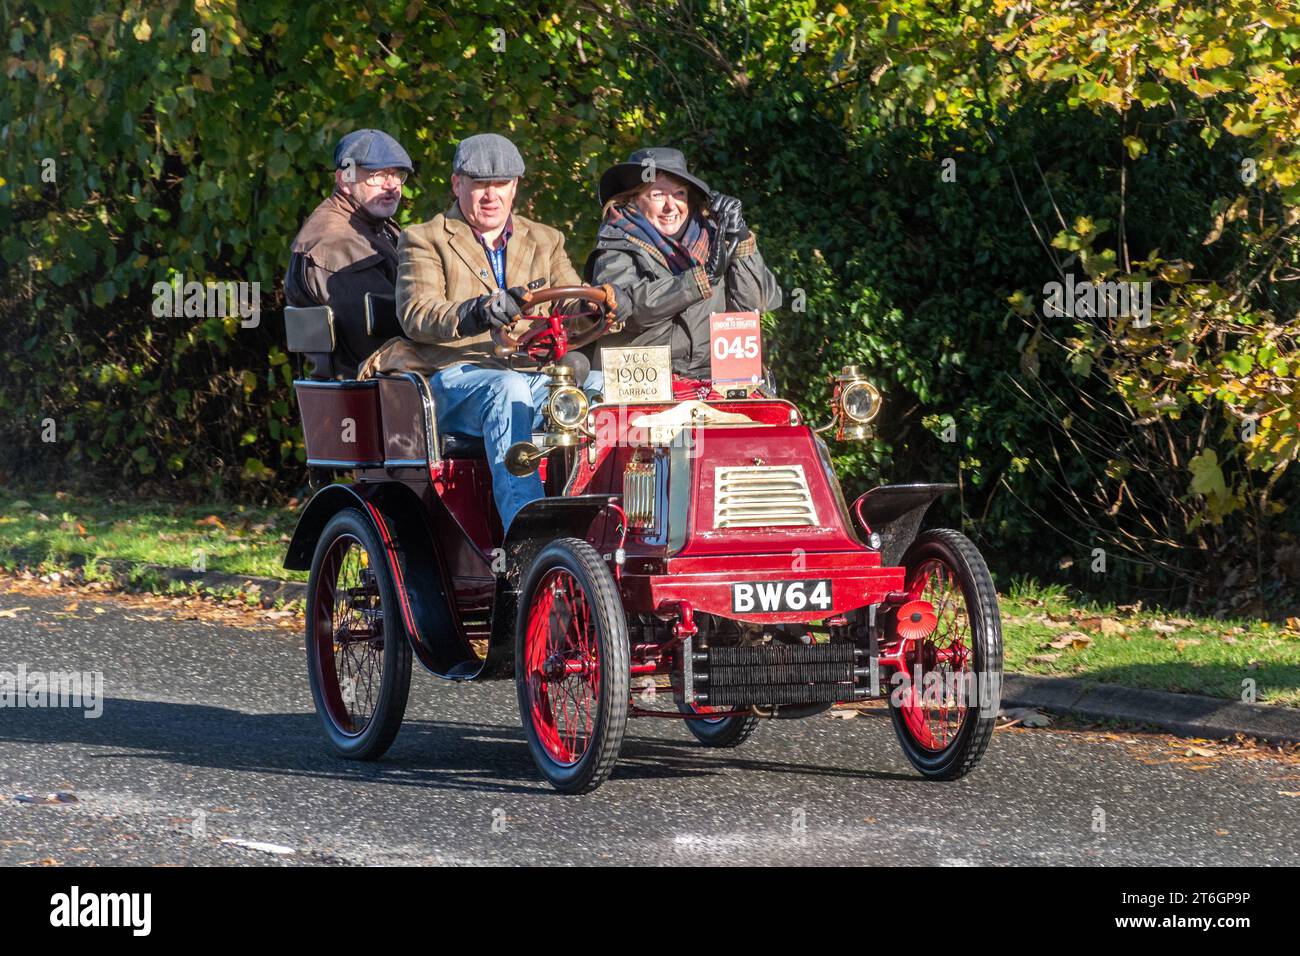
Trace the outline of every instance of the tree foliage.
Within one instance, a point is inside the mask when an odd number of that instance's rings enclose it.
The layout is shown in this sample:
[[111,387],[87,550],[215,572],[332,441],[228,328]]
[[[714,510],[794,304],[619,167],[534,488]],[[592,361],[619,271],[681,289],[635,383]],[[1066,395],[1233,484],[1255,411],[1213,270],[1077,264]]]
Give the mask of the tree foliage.
[[[1246,553],[1264,578],[1268,552],[1295,531],[1297,420],[1300,161],[1300,13],[1262,0],[1116,2],[701,0],[329,4],[56,0],[10,7],[0,109],[0,249],[4,464],[205,493],[234,482],[243,496],[297,486],[303,458],[278,310],[288,240],[330,186],[329,153],[341,133],[362,125],[395,132],[417,162],[401,221],[423,221],[444,206],[453,144],[466,134],[493,129],[516,140],[530,167],[520,195],[529,213],[566,230],[575,260],[584,257],[599,218],[593,188],[601,170],[640,144],[678,144],[715,187],[739,196],[793,307],[766,319],[768,356],[789,396],[820,418],[828,374],[849,361],[870,366],[887,391],[880,443],[838,450],[851,491],[880,480],[957,480],[962,488],[948,515],[1029,570],[1071,553],[1082,569],[1095,546],[1128,558],[1113,580],[1188,581],[1208,574],[1213,553]],[[260,282],[262,322],[153,315],[153,284],[180,278]],[[1125,315],[1048,316],[1043,309],[1047,284],[1066,280],[1152,283],[1150,323]],[[52,418],[59,441],[41,441]]]

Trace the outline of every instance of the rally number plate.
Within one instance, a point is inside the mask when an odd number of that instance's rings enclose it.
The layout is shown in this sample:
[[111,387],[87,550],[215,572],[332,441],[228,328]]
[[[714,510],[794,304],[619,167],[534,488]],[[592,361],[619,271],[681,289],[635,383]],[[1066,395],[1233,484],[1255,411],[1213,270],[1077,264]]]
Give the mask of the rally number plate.
[[832,585],[830,579],[806,579],[802,580],[744,582],[732,584],[732,611],[738,613],[763,613],[789,611],[830,610],[832,606]]

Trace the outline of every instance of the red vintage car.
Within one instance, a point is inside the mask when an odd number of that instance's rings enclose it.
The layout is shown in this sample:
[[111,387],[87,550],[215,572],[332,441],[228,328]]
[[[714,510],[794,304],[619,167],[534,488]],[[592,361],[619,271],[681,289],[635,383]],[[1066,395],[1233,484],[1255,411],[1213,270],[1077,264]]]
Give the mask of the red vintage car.
[[[514,677],[525,738],[542,777],[566,794],[590,791],[606,780],[618,757],[628,717],[677,717],[705,747],[734,747],[752,735],[762,719],[812,716],[833,706],[885,697],[902,750],[922,775],[936,780],[960,778],[978,763],[992,735],[1000,698],[1002,648],[997,593],[980,552],[957,530],[917,530],[930,503],[954,485],[882,485],[847,503],[820,433],[834,428],[836,440],[869,440],[882,398],[856,367],[847,367],[832,385],[829,426],[811,428],[794,405],[761,388],[714,393],[704,401],[588,402],[565,367],[553,364],[544,433],[511,449],[507,465],[517,474],[540,468],[546,495],[525,507],[504,533],[495,509],[481,440],[439,431],[428,381],[415,373],[357,381],[332,377],[333,317],[325,308],[285,310],[290,350],[308,356],[313,371],[295,382],[310,470],[325,483],[306,506],[288,549],[285,567],[309,571],[306,643],[311,689],[328,741],[345,758],[378,759],[391,745],[404,717],[413,657],[435,676],[460,681]],[[610,325],[598,290],[576,287],[533,292],[534,305],[580,299],[596,306],[537,318],[512,355],[554,363]],[[367,330],[379,338],[400,332],[390,302],[368,301]]]

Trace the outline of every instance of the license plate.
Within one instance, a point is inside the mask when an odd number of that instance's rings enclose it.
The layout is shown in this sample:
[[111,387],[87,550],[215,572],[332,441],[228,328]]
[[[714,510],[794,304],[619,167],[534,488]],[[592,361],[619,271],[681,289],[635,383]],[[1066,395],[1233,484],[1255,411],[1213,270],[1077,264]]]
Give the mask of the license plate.
[[830,610],[832,606],[832,587],[830,579],[807,579],[790,581],[765,581],[738,583],[732,584],[732,611],[738,613],[762,613],[788,611]]

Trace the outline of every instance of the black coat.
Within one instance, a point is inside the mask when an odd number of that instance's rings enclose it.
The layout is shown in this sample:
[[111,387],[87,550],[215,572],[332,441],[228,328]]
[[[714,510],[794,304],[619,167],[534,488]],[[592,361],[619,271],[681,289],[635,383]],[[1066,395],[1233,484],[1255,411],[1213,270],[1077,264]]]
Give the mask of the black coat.
[[773,274],[766,268],[752,235],[738,245],[725,269],[725,283],[712,287],[701,266],[674,276],[662,254],[650,245],[632,239],[616,227],[605,223],[598,233],[596,247],[587,260],[584,275],[589,284],[611,284],[619,290],[618,316],[625,323],[622,331],[604,336],[596,342],[592,368],[600,368],[601,347],[668,345],[671,349],[673,374],[700,379],[710,379],[710,314],[717,312],[774,310],[782,304],[782,292]]

